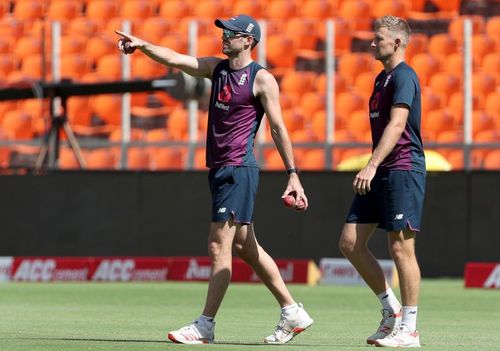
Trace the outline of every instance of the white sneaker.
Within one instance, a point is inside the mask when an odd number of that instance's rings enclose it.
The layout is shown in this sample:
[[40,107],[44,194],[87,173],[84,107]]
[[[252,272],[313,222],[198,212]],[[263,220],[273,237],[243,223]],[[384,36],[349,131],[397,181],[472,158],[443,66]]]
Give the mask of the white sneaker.
[[313,324],[313,320],[303,308],[303,304],[299,303],[297,305],[298,307],[297,312],[291,315],[286,315],[282,313],[276,329],[273,334],[265,338],[264,342],[268,344],[284,344],[291,340],[294,336],[300,333],[309,327]]
[[383,309],[381,311],[382,315],[382,319],[380,325],[375,333],[367,338],[367,344],[375,344],[376,340],[385,338],[386,336],[390,335],[394,328],[401,322],[402,312],[400,311],[397,313],[391,313],[389,310]]
[[411,332],[405,324],[400,324],[393,330],[391,334],[384,338],[376,340],[375,343],[376,346],[387,347],[400,347],[404,348],[409,347],[421,347],[419,340],[419,334],[417,331]]
[[188,344],[205,344],[214,342],[214,330],[215,322],[211,323],[200,323],[199,320],[195,320],[193,323],[187,326],[183,327],[178,330],[169,332],[168,337],[171,341],[175,343]]

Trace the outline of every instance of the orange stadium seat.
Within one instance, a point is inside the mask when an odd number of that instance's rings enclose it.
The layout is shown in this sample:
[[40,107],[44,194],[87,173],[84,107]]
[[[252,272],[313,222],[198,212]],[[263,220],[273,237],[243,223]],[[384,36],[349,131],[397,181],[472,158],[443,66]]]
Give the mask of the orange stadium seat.
[[107,124],[117,126],[121,125],[121,95],[115,94],[106,94],[104,95],[94,95],[90,97],[90,105],[93,112],[103,121]]
[[101,56],[97,61],[96,72],[101,76],[107,80],[116,80],[120,79],[121,75],[121,59],[120,55],[117,51],[116,53],[112,53]]
[[62,0],[53,0],[49,2],[47,12],[46,14],[48,19],[55,20],[72,20],[81,15],[82,5],[80,1]]
[[199,36],[198,35],[197,51],[198,49],[197,56],[200,57],[204,57],[217,56],[221,55],[222,43],[220,37],[213,34],[207,34]]
[[[42,68],[43,66],[42,59],[41,55],[37,54],[33,54],[27,56],[22,59],[21,68],[20,72],[32,78],[41,78],[44,72]],[[45,71],[46,77],[47,79],[51,70],[50,65],[50,61],[47,61],[45,65]]]
[[477,132],[473,137],[474,141],[480,143],[491,143],[496,142],[496,143],[500,142],[500,130],[494,129],[488,129],[490,130],[486,130],[479,132]]
[[485,111],[492,116],[497,119],[499,123],[497,126],[498,129],[500,129],[500,103],[499,105],[500,97],[500,92],[491,92],[486,96],[485,103]]
[[186,110],[182,108],[174,108],[169,115],[166,123],[167,129],[172,137],[173,140],[183,140],[187,137],[188,129],[188,115]]
[[300,130],[304,128],[304,119],[303,115],[296,111],[296,109],[290,109],[283,109],[282,111],[283,119],[289,133],[292,133],[298,130]]
[[178,170],[182,169],[184,165],[183,154],[178,148],[171,148],[163,147],[158,149],[152,154],[151,167],[156,170]]
[[[345,53],[350,52],[352,44],[352,39],[353,33],[350,26],[350,22],[345,19],[337,16],[334,20],[335,42],[335,51],[336,55]],[[320,21],[315,24],[317,28],[316,33],[320,39],[325,40],[326,38],[326,21]]]
[[[445,57],[443,62],[441,66],[444,72],[451,73],[455,74],[460,77],[463,77],[464,67],[464,57],[463,53],[454,53]],[[474,63],[473,61],[473,65],[474,67]]]
[[287,0],[275,0],[268,3],[264,8],[266,14],[266,18],[273,19],[287,20],[296,16],[296,7],[294,2]]
[[289,70],[283,77],[280,83],[280,86],[283,91],[290,94],[302,95],[306,93],[311,91],[316,77],[316,75],[314,72],[302,71],[297,71]]
[[475,95],[485,96],[491,92],[495,91],[498,85],[497,84],[494,77],[486,73],[475,73],[472,78],[472,88]]
[[326,105],[325,96],[314,92],[307,92],[301,96],[300,103],[300,110],[302,111],[302,115],[306,116],[310,116],[318,111],[325,110]]
[[118,3],[114,1],[110,0],[89,0],[86,7],[86,16],[95,19],[107,21],[117,16],[118,16]]
[[232,9],[235,14],[243,14],[243,13],[253,17],[254,18],[259,19],[263,17],[262,14],[263,13],[261,4],[258,2],[254,0],[235,0]]
[[497,79],[497,82],[500,82],[500,53],[498,52],[494,52],[496,53],[492,53],[485,55],[482,61],[481,69],[482,69],[484,73],[488,74]]
[[424,86],[428,84],[430,79],[432,75],[440,71],[441,65],[437,58],[429,54],[422,53],[415,55],[411,61],[411,65],[417,74],[420,84]]
[[372,19],[370,15],[370,7],[366,1],[362,0],[343,0],[340,7],[339,12],[340,17],[344,18],[350,22],[352,30],[357,30],[368,31],[372,30]]
[[325,161],[325,151],[322,147],[321,149],[312,149],[307,151],[302,158],[300,164],[300,168],[306,170],[323,170],[326,164]]
[[127,165],[127,169],[140,170],[148,170],[150,167],[150,154],[145,148],[133,147],[128,150]]
[[437,6],[440,11],[444,11],[453,13],[454,14],[458,14],[460,9],[461,1],[462,0],[431,0],[434,5]]
[[431,89],[425,88],[423,88],[421,94],[421,112],[424,117],[427,112],[428,112],[432,110],[435,110],[440,108],[443,107],[439,95],[433,93]]
[[[335,83],[334,81],[335,93],[339,94],[346,91],[347,89],[347,83],[346,78],[341,75],[337,74],[334,75]],[[326,93],[327,83],[327,78],[326,74],[323,73],[318,75],[317,79],[316,79],[313,88],[319,93]]]
[[365,101],[362,96],[354,92],[345,92],[337,95],[336,100],[336,113],[342,120],[347,121],[351,113],[357,110],[361,110],[367,106],[364,105]]
[[492,16],[494,17],[490,17],[486,23],[485,31],[488,36],[492,39],[496,41],[497,45],[500,43],[500,16]]
[[370,121],[367,109],[357,110],[352,112],[349,116],[346,121],[347,129],[355,136],[357,141],[362,142],[371,142],[371,138],[367,140],[367,137],[370,133]]
[[354,82],[354,86],[356,90],[356,92],[362,96],[367,102],[370,97],[372,93],[374,86],[374,81],[376,76],[371,72],[363,72],[357,76]]
[[97,64],[98,60],[107,55],[117,55],[117,50],[116,41],[113,41],[110,37],[102,35],[97,35],[89,38],[84,49],[87,56],[92,63]]
[[291,109],[297,106],[299,100],[299,96],[295,95],[291,95],[283,91],[280,95],[280,105],[282,109],[282,110]]
[[487,154],[484,160],[483,167],[484,169],[491,170],[500,170],[500,150],[493,150]]
[[6,16],[0,20],[0,37],[10,40],[14,40],[19,38],[23,36],[25,27],[24,22],[18,19],[11,16]]
[[19,38],[14,47],[13,52],[19,59],[21,59],[29,55],[37,54],[41,54],[42,45],[40,39],[36,37],[30,36],[24,36]]
[[158,44],[161,46],[164,46],[169,48],[180,53],[187,53],[188,48],[187,45],[186,39],[183,38],[180,34],[174,33],[172,34],[168,34],[163,37]]
[[153,60],[145,55],[133,55],[131,63],[131,77],[136,78],[148,79],[157,78],[165,74],[166,70],[165,66],[158,63]]
[[472,36],[472,50],[473,58],[477,63],[482,62],[484,56],[489,54],[499,52],[495,50],[495,41],[491,38],[486,35],[482,34]]
[[[464,96],[463,92],[454,92],[450,97],[448,104],[450,110],[454,117],[456,123],[460,125],[463,123]],[[473,109],[475,110],[480,108],[484,104],[482,101],[482,96],[478,96],[477,94],[473,94],[472,99]]]
[[[74,152],[71,148],[65,147],[61,147],[59,155],[58,164],[58,165],[60,169],[69,170],[73,170],[80,169],[80,166],[78,162]],[[85,160],[88,157],[85,152],[82,152]]]
[[69,123],[72,125],[90,126],[92,118],[90,105],[89,102],[90,98],[85,96],[74,96],[67,99],[66,111]]
[[299,9],[301,16],[306,18],[318,20],[324,20],[329,18],[333,15],[332,11],[332,7],[330,2],[326,0],[308,0],[301,4]]
[[423,33],[413,33],[405,51],[406,58],[407,60],[411,60],[415,55],[419,54],[426,53],[428,49],[429,39],[427,35]]
[[17,69],[18,64],[18,60],[14,55],[4,54],[0,54],[0,74],[3,78],[7,76],[12,72]]
[[192,14],[191,9],[191,5],[187,1],[181,0],[165,0],[160,4],[159,13],[160,17],[167,19],[180,19],[189,17]]
[[2,128],[10,140],[21,139],[31,139],[34,134],[32,128],[32,119],[30,115],[26,112],[21,110],[12,110],[5,113],[1,123]]
[[194,163],[193,165],[195,170],[206,170],[206,153],[205,148],[197,148],[194,155]]
[[373,55],[366,53],[346,53],[341,56],[339,61],[338,68],[338,73],[345,77],[348,82],[352,84],[355,80],[357,76],[363,72],[373,72]]
[[437,57],[442,56],[447,56],[454,53],[458,53],[458,43],[456,39],[450,35],[446,33],[442,33],[440,34],[436,34],[430,37],[428,49],[430,54]]
[[290,19],[286,21],[285,32],[286,36],[291,39],[294,43],[294,47],[299,50],[312,50],[316,49],[318,39],[315,33],[315,20],[308,18],[302,18],[296,17]]
[[138,24],[138,35],[139,35],[146,40],[154,43],[158,43],[168,32],[172,30],[172,26],[173,22],[158,16],[153,16],[145,19]]
[[104,170],[105,169],[115,169],[116,167],[117,160],[114,154],[111,149],[102,148],[100,149],[96,149],[89,152],[86,162],[87,162],[87,167],[90,169]]
[[409,8],[404,0],[384,0],[380,1],[374,1],[370,12],[372,17],[376,18],[384,16],[388,14],[404,18],[408,17],[408,12]]
[[477,133],[493,129],[495,125],[494,119],[488,114],[482,110],[474,110],[472,116],[472,124],[473,134],[476,135]]
[[44,11],[44,3],[39,1],[33,0],[24,0],[22,1],[16,1],[15,4],[13,13],[14,17],[20,20],[25,21],[33,21],[37,19],[41,19],[43,15]]
[[450,96],[461,89],[460,80],[456,75],[442,72],[441,73],[437,73],[433,75],[430,79],[429,85],[432,89],[434,93],[439,94],[443,100],[443,103],[447,103]]
[[437,135],[441,132],[447,130],[455,130],[457,127],[455,123],[454,117],[448,109],[441,109],[437,110],[430,111],[423,117],[422,124],[422,129],[429,131]]
[[0,38],[0,54],[11,54],[12,50],[13,45],[14,47],[15,41],[16,40],[10,40],[7,38]]
[[225,2],[221,0],[202,0],[196,1],[196,5],[192,9],[194,17],[198,17],[206,19],[210,19],[213,20],[217,18],[225,18],[230,15],[229,10]]
[[127,0],[120,4],[119,9],[120,16],[126,19],[137,20],[144,20],[148,18],[153,15],[153,6],[151,2],[146,0]]
[[451,19],[448,30],[449,34],[456,39],[460,46],[462,43],[463,39],[464,23],[466,19],[470,19],[472,23],[472,33],[475,35],[484,33],[485,29],[485,21],[484,17],[477,15],[465,15],[467,16],[462,16]]
[[291,68],[295,66],[296,58],[296,53],[292,39],[282,34],[276,34],[268,36],[266,43],[267,59],[268,63],[272,65],[272,67],[283,68]]
[[77,35],[82,36],[86,38],[90,38],[94,36],[98,30],[100,25],[100,21],[99,20],[87,17],[77,17],[69,22],[68,34],[73,35]]
[[86,45],[85,41],[82,36],[68,35],[63,35],[61,38],[61,43],[60,47],[61,51],[61,55],[76,54],[86,53],[85,52],[85,45]]
[[61,78],[69,78],[78,81],[87,73],[90,71],[91,64],[86,55],[76,53],[78,54],[68,54],[61,57],[60,68],[61,72]]

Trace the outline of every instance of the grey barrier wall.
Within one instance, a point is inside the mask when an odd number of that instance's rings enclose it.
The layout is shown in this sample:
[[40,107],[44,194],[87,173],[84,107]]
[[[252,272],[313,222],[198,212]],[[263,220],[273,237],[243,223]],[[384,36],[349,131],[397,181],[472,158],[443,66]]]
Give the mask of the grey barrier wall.
[[[210,198],[206,172],[56,172],[40,176],[0,176],[0,195],[2,199],[0,242],[0,256],[90,256],[94,255],[175,256],[206,255],[206,241],[210,218]],[[466,261],[500,262],[500,230],[497,223],[500,213],[500,172],[438,172],[428,174],[423,226],[417,240],[417,253],[423,277],[462,276]],[[261,245],[275,258],[304,258],[318,260],[323,257],[342,257],[337,244],[345,217],[353,196],[351,188],[354,173],[314,172],[303,172],[301,178],[310,201],[310,208],[304,213],[285,208],[280,201],[288,177],[281,172],[262,172],[254,219],[256,232]],[[378,258],[389,258],[386,235],[381,231],[376,231],[369,245]]]

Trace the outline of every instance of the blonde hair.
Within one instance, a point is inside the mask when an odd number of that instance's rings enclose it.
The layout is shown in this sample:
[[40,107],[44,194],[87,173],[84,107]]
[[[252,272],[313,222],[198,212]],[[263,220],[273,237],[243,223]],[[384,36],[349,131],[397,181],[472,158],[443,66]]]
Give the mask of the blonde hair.
[[411,34],[411,30],[409,25],[404,19],[394,16],[385,16],[378,18],[375,22],[374,26],[375,30],[385,27],[387,30],[395,35],[400,34],[401,36],[401,45],[406,48]]

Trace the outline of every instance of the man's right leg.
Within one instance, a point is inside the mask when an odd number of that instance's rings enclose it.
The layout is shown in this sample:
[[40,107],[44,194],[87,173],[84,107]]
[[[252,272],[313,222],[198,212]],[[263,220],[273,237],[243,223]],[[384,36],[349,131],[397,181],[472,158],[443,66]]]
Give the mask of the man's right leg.
[[375,333],[367,338],[367,344],[374,344],[376,339],[380,339],[390,334],[401,318],[400,305],[393,293],[385,278],[383,271],[378,262],[366,245],[378,224],[372,223],[367,224],[351,223],[345,223],[339,243],[340,250],[356,269],[367,284],[379,299],[382,305],[382,318],[379,327]]
[[275,297],[282,308],[281,313],[280,320],[276,329],[273,334],[265,338],[265,343],[276,344],[284,344],[313,324],[313,321],[303,308],[302,304],[297,304],[293,299],[281,276],[278,268],[275,262],[259,244],[256,239],[252,224],[240,227],[236,234],[233,247],[237,255],[253,268],[253,270]]
[[205,306],[202,315],[191,324],[180,329],[169,333],[168,338],[175,343],[194,344],[210,343],[214,341],[214,318],[220,306],[231,279],[232,263],[232,246],[237,226],[232,221],[219,223],[211,222],[210,231],[208,241],[208,250],[211,261],[211,270]]

